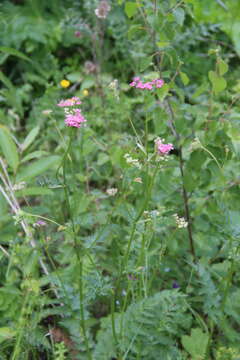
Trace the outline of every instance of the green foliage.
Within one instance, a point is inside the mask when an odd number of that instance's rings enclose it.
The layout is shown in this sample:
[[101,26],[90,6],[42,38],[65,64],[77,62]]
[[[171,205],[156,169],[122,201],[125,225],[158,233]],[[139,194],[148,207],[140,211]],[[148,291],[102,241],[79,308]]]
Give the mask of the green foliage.
[[189,336],[182,336],[182,343],[184,347],[187,351],[192,357],[192,359],[197,360],[205,359],[207,347],[209,339],[207,334],[204,334],[200,328],[196,328],[191,330],[191,335]]
[[[31,359],[134,360],[239,359],[240,268],[239,163],[240,148],[239,123],[239,52],[240,6],[238,1],[211,0],[113,1],[104,2],[85,0],[36,1],[4,0],[0,6],[0,84],[0,232],[0,359],[22,360]],[[70,99],[74,96],[80,97],[82,113],[87,120],[86,127],[68,129],[64,122],[67,111],[57,105],[61,99]],[[150,91],[128,86],[136,75],[145,83],[161,77],[165,85]],[[154,141],[158,138],[174,147],[167,156],[158,155]],[[64,79],[70,82],[66,88],[61,85]]]

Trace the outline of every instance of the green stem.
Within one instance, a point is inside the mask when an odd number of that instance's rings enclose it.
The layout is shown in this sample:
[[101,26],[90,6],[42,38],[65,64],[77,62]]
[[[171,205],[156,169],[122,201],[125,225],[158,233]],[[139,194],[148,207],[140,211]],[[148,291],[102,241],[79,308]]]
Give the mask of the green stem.
[[[76,230],[74,221],[71,207],[69,197],[69,188],[66,177],[66,161],[68,154],[70,151],[73,138],[73,132],[70,133],[68,148],[67,148],[62,161],[63,176],[64,192],[68,211],[71,223],[72,230],[73,234],[74,245],[76,253],[78,263],[79,271],[79,290],[80,312],[80,327],[82,330],[85,344],[87,351],[88,360],[91,360],[92,358],[90,351],[88,339],[86,331],[85,317],[84,310],[84,303],[83,280],[83,262],[80,251],[80,247],[78,243],[77,238]],[[69,129],[72,130],[74,129]]]

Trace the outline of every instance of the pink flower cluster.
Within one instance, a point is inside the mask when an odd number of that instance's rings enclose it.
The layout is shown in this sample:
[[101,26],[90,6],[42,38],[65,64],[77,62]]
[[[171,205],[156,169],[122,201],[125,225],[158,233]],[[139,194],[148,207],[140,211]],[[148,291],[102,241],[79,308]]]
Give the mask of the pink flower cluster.
[[63,100],[61,100],[58,104],[59,107],[64,107],[65,117],[65,123],[67,126],[80,128],[87,121],[82,114],[80,108],[73,108],[74,106],[82,104],[79,98],[77,97],[72,97],[71,99]]
[[155,88],[161,88],[164,84],[164,80],[160,79],[155,79],[151,81],[143,83],[140,79],[140,77],[134,77],[132,82],[129,84],[132,88],[133,87],[140,89],[144,89],[151,90]]
[[59,107],[69,107],[77,105],[80,105],[81,103],[80,99],[77,97],[72,97],[72,98],[65,100],[61,100],[58,104]]
[[162,139],[159,138],[155,140],[155,142],[158,154],[161,155],[168,155],[170,151],[174,149],[173,145],[171,143],[167,144],[164,144]]

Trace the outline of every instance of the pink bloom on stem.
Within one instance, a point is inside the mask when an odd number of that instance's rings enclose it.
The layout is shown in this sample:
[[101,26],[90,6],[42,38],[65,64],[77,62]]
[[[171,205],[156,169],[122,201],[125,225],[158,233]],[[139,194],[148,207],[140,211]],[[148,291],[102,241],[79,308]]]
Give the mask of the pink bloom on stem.
[[65,123],[67,126],[80,128],[83,124],[87,122],[87,121],[81,112],[81,109],[74,106],[79,105],[82,103],[78,97],[72,97],[71,99],[63,100],[60,101],[57,105],[61,107],[64,107],[65,115]]
[[157,151],[159,155],[168,155],[170,151],[174,149],[173,145],[171,143],[167,144],[164,144],[161,139],[159,139],[159,138],[155,140],[156,148],[157,146]]
[[57,105],[60,107],[70,107],[76,105],[80,105],[81,103],[80,99],[77,97],[72,97],[72,98],[65,100],[61,100]]
[[152,90],[154,88],[161,88],[164,84],[164,80],[160,79],[155,79],[149,82],[145,82],[145,83],[140,80],[140,77],[134,77],[132,82],[129,84],[132,88],[133,87],[140,89]]
[[82,114],[80,109],[73,109],[73,111],[71,113],[67,114],[65,119],[65,123],[67,126],[80,128],[86,121],[86,120]]

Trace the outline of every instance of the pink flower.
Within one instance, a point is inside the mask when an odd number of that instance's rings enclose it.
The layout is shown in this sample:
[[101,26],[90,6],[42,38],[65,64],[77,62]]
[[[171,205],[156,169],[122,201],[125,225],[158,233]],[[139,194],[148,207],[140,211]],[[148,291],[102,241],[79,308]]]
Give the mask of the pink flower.
[[80,38],[82,35],[80,31],[75,31],[74,35],[76,36],[74,37]]
[[81,103],[80,99],[77,97],[72,97],[72,98],[65,100],[61,100],[57,105],[60,107],[71,107],[75,105],[80,105]]
[[164,84],[164,80],[160,79],[155,79],[149,82],[145,82],[145,83],[140,80],[140,77],[134,77],[132,82],[129,84],[132,88],[133,87],[140,89],[145,89],[150,91],[151,90],[155,88],[161,88]]
[[73,109],[71,112],[66,114],[65,123],[67,126],[80,128],[86,121],[86,120],[82,114],[80,109]]
[[78,97],[72,97],[71,99],[63,100],[60,101],[57,105],[61,107],[64,107],[65,117],[65,123],[67,126],[80,128],[82,125],[88,121],[85,118],[82,114],[81,109],[74,106],[79,105],[82,103]]
[[168,155],[170,151],[174,149],[173,145],[171,143],[167,144],[165,144],[161,141],[163,140],[159,138],[155,140],[155,142],[158,154],[161,155]]

